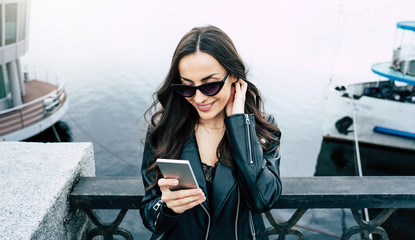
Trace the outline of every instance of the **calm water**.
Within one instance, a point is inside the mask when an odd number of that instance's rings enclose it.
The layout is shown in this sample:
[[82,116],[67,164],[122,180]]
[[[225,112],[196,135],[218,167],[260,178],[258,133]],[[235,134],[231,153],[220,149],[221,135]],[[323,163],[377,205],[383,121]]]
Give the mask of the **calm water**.
[[[323,105],[323,93],[331,77],[334,82],[343,84],[377,78],[370,71],[371,64],[378,61],[388,61],[391,57],[396,21],[412,20],[415,1],[335,1],[329,0],[307,1],[264,1],[258,4],[251,1],[155,1],[124,0],[120,1],[76,0],[70,1],[34,0],[31,5],[30,39],[29,52],[22,58],[23,62],[61,72],[65,76],[70,105],[68,113],[62,120],[68,124],[75,142],[93,141],[97,176],[140,176],[139,169],[141,159],[143,131],[146,124],[141,116],[152,101],[152,94],[159,85],[167,72],[174,49],[182,36],[194,26],[213,24],[223,29],[233,40],[250,70],[249,77],[260,89],[265,99],[266,111],[275,115],[283,134],[281,150],[281,176],[311,176],[315,173],[316,160],[320,149]],[[315,210],[305,215],[299,223],[340,236],[343,225],[352,225],[350,214],[341,210]],[[137,239],[148,238],[149,232],[142,226],[138,211],[131,211],[122,225],[132,231]],[[310,231],[306,231],[308,239],[335,239]],[[286,220],[289,216],[289,211],[275,211],[276,216]]]

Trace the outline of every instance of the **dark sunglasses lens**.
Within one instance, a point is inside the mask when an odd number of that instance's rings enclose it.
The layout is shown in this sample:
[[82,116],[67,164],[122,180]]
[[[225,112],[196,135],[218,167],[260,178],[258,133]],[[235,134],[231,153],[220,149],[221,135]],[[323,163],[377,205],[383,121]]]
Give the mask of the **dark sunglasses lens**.
[[190,96],[194,95],[195,91],[193,88],[187,87],[183,87],[183,95],[186,96]]
[[182,94],[182,95],[186,97],[190,97],[190,96],[194,95],[195,91],[196,90],[192,88],[187,86],[182,86],[176,89]]
[[221,88],[222,83],[217,83],[217,82],[215,83],[208,83],[200,86],[199,89],[204,93],[208,95],[214,95],[218,93]]

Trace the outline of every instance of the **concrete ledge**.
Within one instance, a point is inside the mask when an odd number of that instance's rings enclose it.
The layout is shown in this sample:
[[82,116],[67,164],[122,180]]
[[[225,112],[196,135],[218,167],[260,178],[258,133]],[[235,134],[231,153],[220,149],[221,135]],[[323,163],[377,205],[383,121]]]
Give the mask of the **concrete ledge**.
[[95,167],[92,143],[39,143],[5,142],[0,144],[0,174],[1,178],[0,185],[1,192],[0,197],[0,239],[80,239],[88,222],[85,214],[81,211],[71,210],[69,202],[69,194],[77,179],[81,176],[95,176]]

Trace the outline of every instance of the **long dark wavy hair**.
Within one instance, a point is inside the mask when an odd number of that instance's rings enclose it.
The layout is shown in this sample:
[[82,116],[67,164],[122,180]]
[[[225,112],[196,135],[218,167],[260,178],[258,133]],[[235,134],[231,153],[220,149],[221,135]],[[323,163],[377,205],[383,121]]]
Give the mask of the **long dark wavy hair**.
[[[196,27],[183,36],[174,53],[169,71],[164,81],[158,91],[154,93],[153,97],[154,101],[150,108],[146,111],[145,116],[150,115],[151,119],[148,121],[150,125],[147,135],[145,148],[152,147],[154,154],[150,162],[146,174],[155,171],[155,178],[153,184],[148,188],[150,189],[155,186],[162,175],[155,162],[159,158],[168,158],[175,159],[179,158],[185,145],[191,137],[193,137],[195,126],[199,120],[199,116],[195,108],[182,96],[173,91],[170,87],[170,84],[181,83],[178,67],[180,61],[183,57],[198,51],[207,53],[214,57],[232,76],[246,81],[248,85],[245,104],[245,113],[253,113],[255,117],[257,135],[261,143],[264,150],[268,149],[271,145],[270,143],[275,141],[279,144],[281,133],[279,129],[267,121],[263,113],[263,102],[258,90],[246,77],[246,69],[233,43],[226,33],[214,26],[206,26],[204,27]],[[225,134],[218,146],[217,151],[217,156],[224,165],[233,169],[235,164],[232,155],[230,145],[227,134]]]

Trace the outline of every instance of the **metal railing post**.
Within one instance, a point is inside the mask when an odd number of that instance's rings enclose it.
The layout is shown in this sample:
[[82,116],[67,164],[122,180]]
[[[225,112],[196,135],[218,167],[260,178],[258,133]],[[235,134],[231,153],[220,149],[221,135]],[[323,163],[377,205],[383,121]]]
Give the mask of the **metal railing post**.
[[22,109],[19,109],[19,111],[21,123],[22,128],[24,128],[25,124],[24,126],[24,121],[23,116]]

